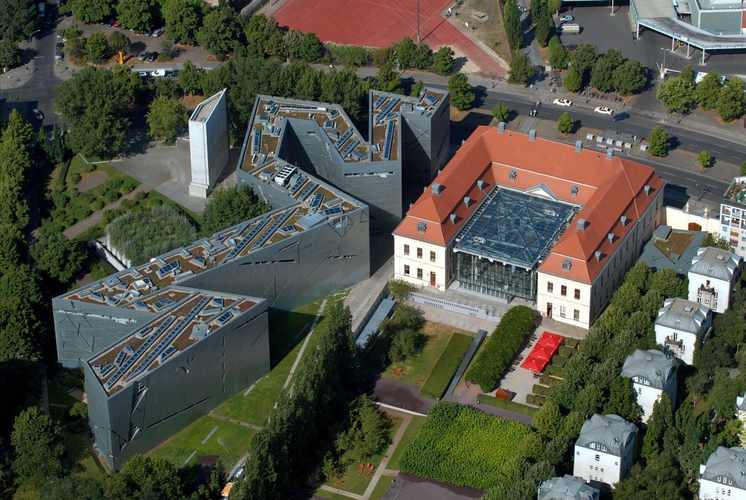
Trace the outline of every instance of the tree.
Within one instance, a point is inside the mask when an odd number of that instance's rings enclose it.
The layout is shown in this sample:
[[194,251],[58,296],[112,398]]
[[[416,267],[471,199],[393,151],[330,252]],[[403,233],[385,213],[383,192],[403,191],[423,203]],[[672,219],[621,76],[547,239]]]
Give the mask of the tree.
[[0,67],[11,67],[21,63],[21,55],[17,44],[9,39],[0,41]]
[[65,284],[69,283],[72,279],[81,269],[86,257],[86,253],[81,247],[80,243],[69,239],[62,233],[47,232],[38,241],[30,247],[30,254],[37,268],[42,270],[52,277]]
[[[538,17],[536,18],[536,23],[535,38],[541,47],[546,47],[548,44],[551,37],[555,35],[555,28],[554,23],[548,10],[545,2],[539,0],[537,3]],[[534,2],[533,1],[532,6],[533,8]]]
[[670,144],[670,140],[668,135],[660,126],[656,126],[651,132],[648,138],[649,146],[648,151],[652,156],[663,157],[667,155],[667,150]]
[[117,6],[118,17],[122,27],[131,29],[136,33],[142,33],[149,32],[153,26],[153,17],[150,8],[150,2],[147,0],[119,0]]
[[387,286],[389,293],[398,299],[403,300],[407,299],[410,293],[415,290],[415,286],[403,280],[393,280],[389,282]]
[[97,23],[113,13],[112,3],[111,0],[69,0],[69,5],[75,18],[89,24]]
[[555,35],[549,39],[549,50],[550,64],[554,67],[563,69],[567,67],[569,53],[565,47],[560,41],[558,37]]
[[323,54],[323,46],[315,32],[306,32],[301,40],[299,48],[299,54],[301,58],[310,63],[314,63],[320,60]]
[[708,151],[704,150],[703,150],[698,154],[697,159],[702,169],[707,169],[710,165],[711,167],[712,159]]
[[503,14],[503,19],[504,27],[508,41],[509,46],[516,51],[519,49],[523,40],[523,32],[520,12],[516,0],[507,0],[504,7]]
[[532,422],[533,427],[543,436],[548,439],[552,439],[561,434],[564,430],[564,423],[562,415],[558,406],[548,400],[538,411],[533,417]]
[[164,96],[157,96],[150,104],[146,119],[149,129],[149,135],[157,140],[164,140],[168,143],[172,143],[178,134],[183,130],[187,123],[188,119],[187,113],[181,100]]
[[516,83],[524,85],[535,75],[536,69],[529,57],[529,56],[518,52],[510,63],[509,72],[509,77],[508,81],[511,83]]
[[171,0],[165,7],[163,14],[166,25],[165,29],[165,33],[168,38],[176,40],[178,43],[191,45],[195,43],[197,39],[197,32],[202,20],[202,3],[198,0]]
[[509,113],[509,109],[502,101],[498,101],[492,109],[492,114],[494,118],[497,122],[504,122],[508,119]]
[[54,163],[59,163],[64,161],[67,152],[64,141],[62,129],[55,123],[53,126],[53,134],[52,138],[50,154],[49,159]]
[[102,64],[106,62],[108,58],[108,47],[106,34],[101,31],[97,31],[89,36],[86,40],[86,52],[91,62],[95,64]]
[[179,72],[178,79],[178,84],[182,89],[185,92],[192,95],[202,91],[202,83],[204,74],[204,70],[195,66],[190,60],[186,60],[183,65],[183,69]]
[[637,393],[632,387],[630,379],[616,376],[611,382],[610,389],[609,398],[603,409],[604,414],[615,414],[630,422],[636,422],[640,417],[641,409],[637,402]]
[[335,444],[338,451],[350,453],[357,460],[365,460],[380,452],[384,451],[390,440],[390,421],[374,406],[373,402],[366,394],[357,398],[352,404],[352,409],[350,413],[350,424],[347,430],[338,436]]
[[574,122],[570,116],[568,112],[564,112],[558,120],[557,129],[560,133],[569,134],[573,132],[574,126]]
[[39,496],[40,500],[103,500],[103,496],[99,484],[93,479],[72,474],[64,477],[53,479],[52,481],[43,485],[39,491]]
[[380,67],[376,75],[376,83],[375,88],[380,91],[392,93],[401,93],[401,79],[398,73],[392,70],[390,64],[385,64],[384,66]]
[[696,86],[695,95],[696,102],[702,110],[707,111],[716,107],[723,86],[721,78],[719,74],[714,70],[710,70],[705,76]]
[[673,77],[659,84],[656,96],[663,103],[665,108],[670,111],[674,111],[680,114],[687,114],[695,100],[695,87],[686,79],[679,77]]
[[268,204],[261,202],[253,192],[251,186],[243,185],[224,189],[218,189],[212,192],[201,215],[200,220],[201,234],[209,236],[217,232],[266,213],[271,208]]
[[425,86],[422,80],[417,80],[417,81],[412,87],[410,92],[410,96],[415,97],[419,97],[419,96],[425,88]]
[[[157,498],[165,500],[178,500],[184,498],[183,488],[176,469],[167,461],[159,457],[152,457],[144,458],[139,455],[135,455],[125,464],[121,472],[127,484],[136,491],[145,492],[152,491],[151,498]],[[144,494],[139,498],[145,498]]]
[[746,95],[744,92],[744,83],[739,77],[735,76],[729,80],[721,90],[716,106],[718,114],[723,121],[727,123],[743,115],[746,108]]
[[563,0],[547,0],[547,5],[550,15],[553,15],[557,13],[561,7],[562,1]]
[[570,67],[574,68],[581,80],[585,79],[588,73],[595,65],[598,59],[598,49],[596,45],[587,43],[580,43],[576,50],[570,53],[569,58]]
[[598,90],[604,93],[612,91],[615,87],[614,72],[623,62],[621,52],[615,49],[608,49],[604,55],[597,60],[591,71],[591,84]]
[[37,10],[36,3],[32,0],[4,0],[0,5],[0,37],[3,41],[10,42],[19,42],[25,38],[29,38],[36,28],[37,18]]
[[296,29],[291,29],[283,35],[283,42],[286,47],[286,54],[289,59],[298,59],[300,56],[300,46],[302,42],[303,38],[303,33]]
[[629,315],[640,309],[641,297],[640,289],[635,286],[635,284],[625,281],[614,293],[610,302],[610,305],[614,306],[625,314]]
[[451,103],[454,107],[460,111],[463,111],[471,107],[475,99],[475,95],[470,84],[465,74],[459,73],[455,73],[449,78],[448,89],[450,91]]
[[684,498],[681,486],[682,482],[681,473],[675,465],[672,456],[665,454],[650,461],[644,469],[638,464],[633,466],[630,477],[620,482],[615,484],[614,500],[635,500],[647,498],[660,498],[673,499]]
[[108,42],[109,49],[114,53],[122,52],[123,55],[128,55],[131,51],[131,40],[125,35],[121,31],[115,30],[109,35]]
[[161,51],[158,55],[157,61],[161,62],[170,61],[174,59],[174,47],[173,42],[167,39],[161,40],[160,47]]
[[17,228],[9,224],[4,224],[0,226],[0,275],[6,274],[15,268],[20,265],[25,252],[24,250],[25,244],[23,233]]
[[581,74],[576,70],[574,66],[571,66],[568,70],[563,82],[564,87],[571,92],[576,92],[582,87],[583,81]]
[[12,466],[18,484],[27,484],[39,487],[51,479],[61,477],[65,471],[63,460],[64,450],[64,445],[61,438],[59,426],[43,413],[40,407],[34,406],[21,412],[15,420],[11,437],[11,444],[14,450],[14,460]]
[[649,291],[656,290],[660,291],[663,296],[668,298],[681,297],[683,280],[678,275],[675,269],[661,269],[652,275]]
[[239,20],[233,10],[227,7],[222,7],[210,11],[204,18],[203,25],[198,31],[196,36],[200,45],[213,54],[217,56],[222,56],[230,52],[236,43],[240,36]]
[[648,78],[648,71],[647,67],[637,60],[627,60],[614,70],[614,75],[615,87],[622,96],[629,96],[639,91],[647,84]]
[[448,45],[444,45],[435,53],[433,61],[433,71],[437,74],[443,76],[449,75],[454,71],[455,65],[454,52]]

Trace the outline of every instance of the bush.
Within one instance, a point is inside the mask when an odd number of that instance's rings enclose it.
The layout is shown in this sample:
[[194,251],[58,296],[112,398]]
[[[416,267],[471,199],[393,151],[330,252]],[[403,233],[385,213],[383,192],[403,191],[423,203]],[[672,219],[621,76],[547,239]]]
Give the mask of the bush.
[[564,372],[564,368],[560,367],[561,366],[548,365],[545,370],[546,374],[553,375],[559,377],[563,377]]
[[95,211],[98,211],[102,209],[105,205],[105,203],[101,200],[96,200],[90,203],[91,208]]
[[118,192],[112,189],[108,189],[104,191],[103,196],[104,199],[107,204],[111,203],[117,200],[120,196]]
[[558,366],[560,367],[564,367],[568,360],[568,358],[562,356],[556,355],[554,355],[551,360],[552,365]]
[[69,159],[64,162],[63,161],[62,167],[58,175],[57,179],[57,183],[63,186],[68,172],[71,160]]
[[132,192],[137,186],[137,182],[130,180],[128,180],[121,185],[121,189],[120,190],[122,194],[128,194]]
[[116,178],[114,179],[108,179],[104,184],[105,187],[114,190],[118,189],[124,184],[124,180],[122,179]]
[[487,489],[496,485],[505,467],[517,453],[520,443],[533,432],[529,427],[523,424],[487,414],[453,402],[441,402],[432,407],[417,438],[405,449],[400,463],[401,471],[446,482],[483,489]]
[[545,385],[534,384],[532,388],[532,392],[539,395],[547,397],[549,393],[549,387],[543,386]]
[[80,173],[75,172],[70,174],[69,179],[69,180],[72,185],[76,185],[77,184],[81,181],[82,177]]
[[543,373],[539,378],[539,383],[546,386],[550,386],[555,383],[559,381],[559,379],[553,377],[546,373]]
[[[564,342],[566,347],[575,348],[580,344],[580,341],[576,339],[569,337],[565,337]],[[559,348],[562,349],[562,348],[563,347]]]
[[567,357],[565,358],[570,358],[577,350],[571,347],[565,346],[560,346],[558,351],[560,356]]
[[526,402],[534,405],[541,406],[546,402],[547,398],[538,395],[532,394],[527,394],[526,397]]
[[84,168],[83,166],[83,171],[89,173],[87,172],[92,172],[97,169],[95,164],[87,163],[85,163]]
[[137,204],[135,201],[128,199],[123,199],[120,205],[121,209],[127,211],[131,209]]
[[510,309],[503,317],[490,338],[485,347],[467,373],[467,380],[471,380],[480,385],[483,392],[489,392],[502,377],[516,353],[536,325],[534,311],[526,306],[517,306]]
[[147,198],[148,197],[148,193],[144,191],[139,191],[135,196],[135,200],[140,201],[141,201]]
[[411,284],[403,280],[393,280],[388,282],[388,290],[391,295],[398,299],[407,299],[409,295],[416,288]]

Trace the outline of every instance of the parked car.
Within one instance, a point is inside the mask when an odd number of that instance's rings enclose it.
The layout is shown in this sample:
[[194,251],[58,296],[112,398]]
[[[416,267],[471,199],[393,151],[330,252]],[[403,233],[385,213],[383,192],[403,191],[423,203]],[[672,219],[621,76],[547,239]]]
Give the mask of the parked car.
[[118,28],[118,27],[122,26],[120,24],[120,21],[117,19],[116,19],[113,24],[113,26]]
[[63,46],[64,46],[63,42],[59,41],[57,41],[56,44],[55,49],[57,52],[61,52],[63,50]]
[[158,52],[152,52],[147,58],[147,62],[149,62],[151,63],[155,61],[159,55]]
[[613,111],[613,110],[607,107],[595,107],[594,112],[605,115],[612,115]]
[[65,57],[64,56],[63,52],[59,51],[56,51],[55,55],[55,59],[57,60],[61,60]]
[[171,71],[166,71],[165,77],[178,77],[179,73],[179,70],[169,70]]
[[157,37],[161,36],[164,32],[164,29],[156,29],[152,34],[153,37]]
[[612,116],[612,120],[615,122],[616,122],[629,118],[630,116],[628,113],[624,112]]
[[559,99],[554,99],[553,104],[560,106],[566,107],[570,107],[572,105],[572,101],[562,98],[557,98]]
[[110,17],[105,20],[105,24],[110,27],[114,25],[113,24],[115,20],[113,17]]
[[161,77],[166,76],[166,70],[164,69],[158,69],[151,72],[150,75],[154,77]]
[[569,14],[562,15],[559,19],[560,22],[564,22],[568,21],[570,22],[574,21],[574,17],[573,16]]
[[139,75],[144,78],[149,76],[149,73],[146,71],[139,71]]
[[139,61],[143,61],[150,56],[150,52],[146,51],[144,51],[139,54],[138,59]]
[[36,119],[40,120],[40,121],[44,119],[44,116],[41,111],[37,109],[33,109],[32,112],[34,115]]
[[143,37],[144,36],[148,37],[151,36],[151,32],[149,31],[147,31],[143,33]]

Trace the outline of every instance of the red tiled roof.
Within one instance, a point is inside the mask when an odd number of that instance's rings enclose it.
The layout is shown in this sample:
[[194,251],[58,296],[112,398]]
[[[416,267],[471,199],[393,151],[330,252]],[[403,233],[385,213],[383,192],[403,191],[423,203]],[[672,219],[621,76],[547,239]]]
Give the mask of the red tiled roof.
[[[584,206],[574,220],[585,219],[588,223],[585,231],[578,230],[575,223],[570,225],[540,267],[542,271],[589,283],[593,281],[618,242],[641,216],[665,183],[650,167],[618,157],[608,160],[605,153],[587,149],[576,152],[574,146],[539,138],[530,142],[527,135],[514,132],[499,133],[495,127],[479,127],[463,145],[430,186],[412,206],[393,234],[445,246],[452,240],[495,184],[529,192],[534,188],[548,189],[561,201]],[[562,262],[569,258],[573,264],[570,272],[562,271]],[[422,221],[428,225],[424,234],[418,233],[418,225]],[[571,196],[572,185],[578,185],[577,196]],[[434,184],[443,186],[439,195],[434,192]],[[517,171],[515,181],[509,180],[511,170]],[[595,257],[595,251],[601,251],[602,257],[599,263]],[[483,180],[483,190],[478,189],[477,180]],[[627,216],[626,228],[621,221],[621,215]],[[614,232],[614,244],[606,236]],[[469,197],[473,202],[467,206],[464,197]],[[456,215],[455,224],[450,220],[451,213]],[[650,186],[649,195],[644,190],[644,185]]]

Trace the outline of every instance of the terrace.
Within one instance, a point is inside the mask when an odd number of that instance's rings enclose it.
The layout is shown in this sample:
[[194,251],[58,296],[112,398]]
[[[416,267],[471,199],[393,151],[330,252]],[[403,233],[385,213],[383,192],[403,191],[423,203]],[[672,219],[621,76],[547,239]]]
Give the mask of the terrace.
[[[723,203],[742,207],[746,207],[746,176],[744,177],[735,177],[723,196]],[[727,215],[731,215],[729,211]]]
[[173,287],[151,297],[149,307],[160,301],[165,305],[160,311],[164,313],[156,319],[132,332],[88,361],[95,374],[109,395],[113,394],[127,385],[142,374],[154,369],[168,361],[172,356],[188,348],[230,322],[255,305],[255,301],[245,297]]

